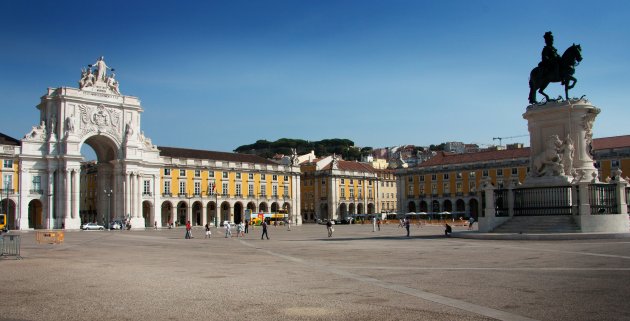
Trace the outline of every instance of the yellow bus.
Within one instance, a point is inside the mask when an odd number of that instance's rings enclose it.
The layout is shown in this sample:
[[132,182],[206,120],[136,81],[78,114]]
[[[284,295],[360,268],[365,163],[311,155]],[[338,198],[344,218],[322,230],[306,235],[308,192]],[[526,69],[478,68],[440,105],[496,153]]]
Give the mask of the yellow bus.
[[6,214],[0,214],[0,231],[4,231],[5,232],[7,231],[6,224],[7,223],[6,218]]

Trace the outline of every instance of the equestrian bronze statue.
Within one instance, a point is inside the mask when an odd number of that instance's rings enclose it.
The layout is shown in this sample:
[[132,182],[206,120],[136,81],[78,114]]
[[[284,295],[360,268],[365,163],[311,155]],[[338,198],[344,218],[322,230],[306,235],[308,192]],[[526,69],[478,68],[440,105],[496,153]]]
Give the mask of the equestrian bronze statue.
[[581,46],[573,44],[564,52],[562,56],[558,56],[557,51],[553,45],[553,36],[551,32],[547,32],[544,36],[546,45],[543,49],[542,54],[542,60],[537,67],[532,70],[530,74],[529,85],[530,89],[529,96],[529,103],[533,104],[537,103],[536,98],[536,90],[545,97],[546,101],[550,100],[549,96],[543,90],[552,82],[560,82],[565,88],[565,99],[569,100],[568,91],[574,87],[577,81],[573,76],[576,67],[582,59],[581,52]]

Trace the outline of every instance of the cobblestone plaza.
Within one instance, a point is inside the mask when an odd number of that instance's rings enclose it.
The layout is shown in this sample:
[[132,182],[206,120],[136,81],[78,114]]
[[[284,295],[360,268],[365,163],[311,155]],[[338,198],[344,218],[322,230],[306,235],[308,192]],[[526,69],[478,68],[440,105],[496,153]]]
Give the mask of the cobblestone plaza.
[[[378,320],[484,320],[493,319],[516,320],[617,320],[630,318],[629,297],[630,261],[628,239],[561,241],[500,241],[443,238],[441,226],[413,227],[410,239],[394,224],[384,225],[381,231],[372,232],[372,225],[337,225],[332,239],[327,237],[325,225],[306,224],[287,231],[285,227],[269,227],[270,240],[260,240],[261,229],[257,227],[243,238],[224,239],[223,229],[212,229],[212,239],[204,239],[201,227],[193,230],[193,239],[185,241],[182,228],[135,231],[68,231],[61,245],[36,244],[34,232],[22,232],[22,260],[0,260],[3,310],[3,320]],[[467,229],[456,225],[455,230]]]

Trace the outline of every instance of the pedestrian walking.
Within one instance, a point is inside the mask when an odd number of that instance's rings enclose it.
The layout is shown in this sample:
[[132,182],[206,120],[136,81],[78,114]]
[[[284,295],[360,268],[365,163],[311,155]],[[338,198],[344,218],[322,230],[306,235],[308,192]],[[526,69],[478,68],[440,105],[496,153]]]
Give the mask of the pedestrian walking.
[[245,220],[245,226],[244,233],[247,233],[248,234],[249,227],[250,223],[249,220]]
[[472,230],[474,222],[475,222],[475,220],[473,216],[472,215],[469,219],[469,221],[468,230]]
[[262,225],[263,231],[262,230],[261,241],[266,235],[267,239],[268,240],[269,240],[267,228],[268,226],[266,221],[263,221],[261,225]]
[[334,230],[334,228],[331,220],[328,220],[326,226],[327,226],[328,236],[328,237],[332,237]]
[[452,234],[452,229],[450,225],[446,223],[445,224],[445,235],[446,237],[450,236],[451,232]]
[[404,227],[404,220],[401,218],[399,221],[398,229],[399,228]]
[[226,221],[225,223],[224,221],[225,234],[225,238],[231,238],[232,236],[231,230],[231,226],[230,222]]
[[186,230],[185,239],[191,239],[192,237],[192,232],[191,234],[192,227],[190,221],[187,221],[186,226]]
[[289,219],[286,221],[287,225],[287,231],[291,231],[291,220]]
[[404,222],[404,226],[406,229],[407,235],[405,236],[410,237],[410,222],[409,218],[405,218]]
[[380,218],[378,219],[377,220],[377,226],[379,232],[381,229],[381,222]]
[[206,223],[205,226],[205,231],[206,231],[204,239],[205,238],[210,238],[211,234],[210,226],[209,223]]
[[154,221],[154,230],[157,230],[158,229],[157,225],[157,221]]

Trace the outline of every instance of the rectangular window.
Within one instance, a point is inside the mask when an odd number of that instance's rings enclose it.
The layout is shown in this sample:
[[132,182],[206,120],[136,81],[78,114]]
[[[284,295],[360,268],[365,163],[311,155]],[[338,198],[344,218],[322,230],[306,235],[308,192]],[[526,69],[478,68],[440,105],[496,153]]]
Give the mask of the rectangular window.
[[419,181],[422,182],[426,181],[425,180],[425,176],[424,175],[420,175],[419,177]]
[[222,178],[227,179],[228,177],[228,172],[222,172]]
[[179,184],[179,194],[182,195],[186,195],[186,182],[184,181],[180,181]]
[[289,179],[287,175],[284,176],[284,180],[285,182],[289,181]]
[[372,186],[373,181],[372,183],[372,181],[368,181],[368,186]]
[[432,174],[431,177],[432,181],[436,181],[437,179],[437,175],[436,174]]
[[409,176],[408,178],[408,182],[413,182],[413,176]]
[[238,182],[235,186],[235,190],[236,196],[242,196],[241,184],[239,183]]
[[164,171],[164,176],[170,176],[171,174],[171,169],[165,168]]
[[420,185],[419,187],[419,191],[420,195],[424,195],[425,194],[425,190],[424,185]]
[[144,180],[143,185],[143,194],[146,195],[151,195],[151,181],[149,180]]
[[272,187],[272,193],[273,197],[277,197],[278,195],[278,186],[274,185]]
[[197,169],[194,171],[194,176],[196,177],[200,177],[201,175],[201,171]]
[[12,176],[13,178],[13,176],[9,174],[5,174],[4,176],[3,174],[3,188],[8,189],[13,189]]
[[326,181],[323,177],[321,180],[321,184],[324,185],[326,184]]
[[517,175],[518,173],[518,169],[516,168],[512,168],[511,170],[511,174],[513,175]]
[[472,181],[470,182],[469,183],[469,191],[472,192],[476,192],[476,182]]
[[283,195],[284,197],[288,197],[289,195],[289,189],[287,185],[284,185],[283,190]]
[[354,199],[354,189],[352,188],[349,189],[350,197],[352,199]]
[[249,173],[248,175],[248,179],[251,180],[255,179],[254,178],[254,174],[253,173]]
[[272,174],[272,181],[277,181],[278,176],[274,174],[273,176]]
[[359,186],[363,185],[362,184],[362,180],[359,180],[358,183]]
[[473,178],[476,177],[476,172],[472,171],[473,172],[469,172],[469,178]]
[[201,182],[194,182],[194,195],[198,196],[199,195],[201,194],[201,185],[200,187]]
[[3,167],[6,168],[13,168],[13,160],[7,159],[6,158],[3,162]]
[[343,200],[345,197],[345,188],[343,187],[342,186],[340,192],[340,196]]
[[261,174],[260,176],[262,177],[260,178],[262,182],[263,181],[266,180],[266,174]]
[[165,181],[164,184],[164,194],[170,195],[171,193],[171,182],[169,181]]
[[208,185],[208,194],[210,195],[214,195],[216,192],[216,187],[215,182],[210,182]]
[[458,193],[462,193],[463,191],[463,184],[460,182],[459,181],[456,185],[456,192]]
[[413,186],[409,185],[411,186],[408,186],[408,194],[406,195],[411,195],[409,196],[413,195]]
[[179,174],[180,177],[186,177],[186,170],[184,169],[180,169]]
[[437,195],[437,184],[431,184],[432,193],[433,195]]
[[353,179],[350,179],[350,183],[351,185],[354,184]]
[[362,189],[358,189],[358,198],[361,199],[362,197]]
[[503,169],[497,169],[497,176],[503,176]]
[[485,177],[486,177],[490,174],[488,174],[488,170],[483,170],[482,172],[482,176]]
[[449,178],[449,173],[445,173],[444,175],[443,173],[443,178],[444,180],[448,180]]
[[263,197],[267,196],[266,195],[266,184],[261,184],[260,189],[260,195]]
[[254,196],[254,186],[253,184],[249,184],[248,187],[248,196]]
[[341,184],[345,184],[345,179],[341,178],[343,179],[340,180]]
[[227,196],[229,192],[228,189],[228,183],[223,183],[222,186],[222,194],[225,196]]
[[444,183],[443,186],[443,190],[445,194],[450,194],[450,184],[448,183]]
[[33,190],[40,191],[42,189],[41,186],[41,176],[33,176],[33,182],[32,180]]
[[234,175],[236,175],[236,179],[241,179],[241,174],[242,173],[238,172]]
[[215,175],[214,171],[209,171],[208,173],[208,177],[210,178],[214,178],[215,176]]
[[612,169],[616,169],[619,168],[619,160],[611,160],[611,167]]
[[371,200],[373,193],[372,189],[368,189],[368,198],[370,198]]

